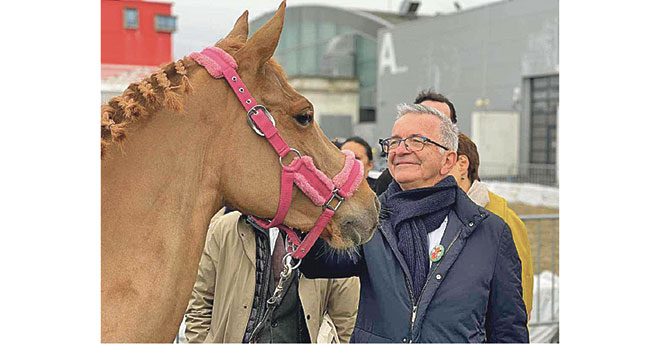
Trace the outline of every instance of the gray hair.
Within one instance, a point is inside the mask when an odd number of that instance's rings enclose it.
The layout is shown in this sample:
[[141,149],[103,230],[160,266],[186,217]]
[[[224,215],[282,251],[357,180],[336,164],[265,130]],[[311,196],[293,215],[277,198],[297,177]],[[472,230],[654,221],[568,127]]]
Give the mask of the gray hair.
[[453,151],[458,151],[458,135],[459,131],[457,126],[450,121],[449,116],[443,113],[435,108],[420,104],[410,104],[402,103],[397,106],[397,119],[402,117],[403,115],[411,113],[416,114],[430,114],[439,117],[441,120],[439,136],[440,138],[439,143]]

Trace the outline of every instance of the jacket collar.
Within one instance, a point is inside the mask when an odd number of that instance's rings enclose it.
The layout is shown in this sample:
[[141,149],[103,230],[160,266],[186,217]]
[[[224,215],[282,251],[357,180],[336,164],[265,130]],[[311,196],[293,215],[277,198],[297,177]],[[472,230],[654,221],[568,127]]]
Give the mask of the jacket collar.
[[454,210],[461,223],[467,226],[466,232],[467,231],[469,235],[484,219],[488,217],[488,212],[482,207],[474,203],[463,190],[459,188],[457,193],[455,206]]
[[256,246],[255,231],[258,231],[256,227],[247,222],[247,217],[242,214],[237,223],[237,232],[239,236],[242,246],[244,253],[248,258],[254,267],[256,267]]
[[[466,232],[468,236],[484,219],[488,217],[488,212],[482,207],[474,203],[462,189],[457,188],[456,202],[454,206],[453,210],[461,223],[467,226]],[[391,246],[393,243],[396,248],[396,240],[392,229],[389,227],[383,227],[383,233],[388,241],[395,241],[390,243]],[[379,217],[381,221],[385,220],[389,218],[388,210],[382,209]],[[381,204],[388,196],[387,191],[380,195]]]

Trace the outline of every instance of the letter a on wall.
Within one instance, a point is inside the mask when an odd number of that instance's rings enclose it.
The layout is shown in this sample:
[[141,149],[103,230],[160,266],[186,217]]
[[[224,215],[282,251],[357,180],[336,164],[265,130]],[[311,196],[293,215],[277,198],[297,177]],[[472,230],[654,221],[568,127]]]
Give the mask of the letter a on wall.
[[379,75],[383,75],[386,68],[389,67],[390,71],[393,75],[406,72],[408,70],[408,66],[397,66],[396,61],[396,57],[391,33],[386,31],[383,35],[379,57]]

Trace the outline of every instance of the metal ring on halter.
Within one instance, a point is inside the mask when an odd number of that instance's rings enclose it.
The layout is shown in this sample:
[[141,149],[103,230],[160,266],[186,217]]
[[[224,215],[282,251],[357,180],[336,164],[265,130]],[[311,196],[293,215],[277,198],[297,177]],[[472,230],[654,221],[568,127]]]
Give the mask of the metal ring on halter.
[[[301,158],[302,157],[300,152],[297,150],[293,148],[290,148],[290,151],[295,152],[298,156],[298,158]],[[282,167],[284,167],[284,165],[282,161],[282,156],[279,157],[279,162]]]
[[258,109],[262,109],[267,118],[269,119],[271,123],[275,126],[275,121],[274,119],[267,109],[262,105],[256,105],[250,109],[247,113],[247,119],[248,123],[252,128],[258,135],[263,137],[265,133],[261,132],[254,122],[251,117],[252,114],[257,114],[258,112],[257,108]]
[[291,263],[292,263],[294,259],[292,256],[293,253],[286,253],[282,259],[282,264],[287,267],[288,267],[292,270],[293,270],[297,269],[300,265],[302,261],[300,258],[296,264],[292,266]]

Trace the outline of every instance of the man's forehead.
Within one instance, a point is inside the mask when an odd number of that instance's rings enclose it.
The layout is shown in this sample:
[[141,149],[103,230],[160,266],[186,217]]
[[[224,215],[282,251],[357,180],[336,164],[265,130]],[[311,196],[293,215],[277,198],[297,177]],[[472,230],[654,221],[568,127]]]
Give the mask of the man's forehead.
[[396,121],[392,129],[392,136],[407,137],[414,135],[426,136],[432,138],[437,135],[433,135],[438,132],[438,126],[442,120],[435,115],[431,114],[422,114],[406,113]]

